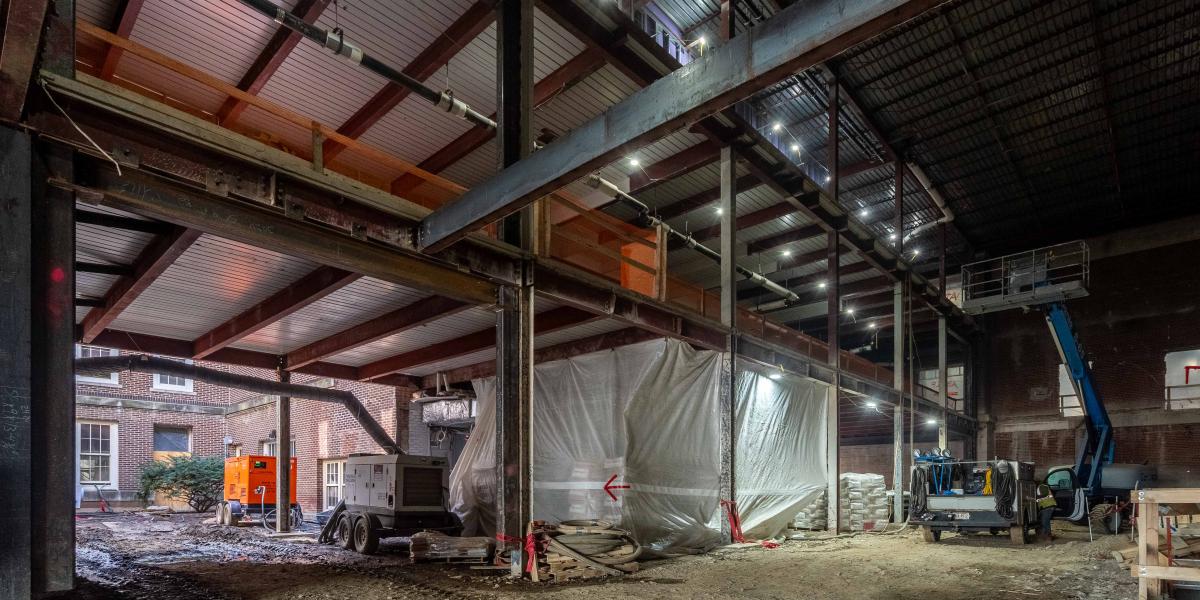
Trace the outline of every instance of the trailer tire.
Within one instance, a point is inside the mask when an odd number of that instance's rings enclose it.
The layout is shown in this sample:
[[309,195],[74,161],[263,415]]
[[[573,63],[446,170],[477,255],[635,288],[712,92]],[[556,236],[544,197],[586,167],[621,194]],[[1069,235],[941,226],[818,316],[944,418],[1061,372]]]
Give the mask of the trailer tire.
[[354,545],[358,552],[365,555],[369,555],[373,554],[377,551],[379,543],[379,538],[378,531],[369,515],[364,514],[356,519],[353,530]]
[[339,515],[337,525],[334,529],[333,535],[335,544],[344,549],[351,550],[355,550],[354,535],[354,518],[348,514]]
[[935,543],[940,541],[941,531],[935,530],[929,527],[924,527],[926,528],[922,528],[922,534],[923,540],[927,543]]

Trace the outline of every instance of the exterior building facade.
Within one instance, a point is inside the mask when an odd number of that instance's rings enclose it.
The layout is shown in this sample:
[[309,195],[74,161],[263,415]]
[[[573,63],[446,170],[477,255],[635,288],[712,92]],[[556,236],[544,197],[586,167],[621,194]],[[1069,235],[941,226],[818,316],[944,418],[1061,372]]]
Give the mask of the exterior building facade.
[[[244,454],[274,454],[278,443],[275,434],[275,398],[187,379],[123,371],[105,376],[76,376],[76,439],[79,491],[82,508],[96,507],[100,496],[113,507],[141,506],[137,493],[141,467],[149,462],[179,455],[228,457]],[[293,398],[291,419],[293,456],[297,459],[297,498],[307,514],[325,509],[341,499],[345,458],[351,453],[380,451],[342,406]],[[381,385],[294,374],[292,382],[352,391],[403,448],[408,446],[410,391]],[[202,366],[274,380],[275,372],[199,361]],[[116,354],[117,350],[80,344],[75,355],[84,357]]]

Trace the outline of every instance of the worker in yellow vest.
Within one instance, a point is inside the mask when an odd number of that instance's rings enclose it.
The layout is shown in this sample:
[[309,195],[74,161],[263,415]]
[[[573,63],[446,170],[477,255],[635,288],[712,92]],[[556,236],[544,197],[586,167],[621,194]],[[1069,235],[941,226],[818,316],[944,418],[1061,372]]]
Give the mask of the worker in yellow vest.
[[1051,529],[1051,523],[1057,504],[1050,486],[1043,482],[1037,486],[1036,494],[1040,523],[1040,528],[1039,533],[1043,540],[1048,542],[1053,540]]

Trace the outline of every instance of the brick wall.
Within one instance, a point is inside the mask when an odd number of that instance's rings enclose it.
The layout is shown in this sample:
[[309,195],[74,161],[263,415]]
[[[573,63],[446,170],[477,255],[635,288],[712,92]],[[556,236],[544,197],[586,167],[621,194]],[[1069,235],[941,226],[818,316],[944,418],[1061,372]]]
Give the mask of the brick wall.
[[[297,500],[307,513],[323,509],[324,486],[323,460],[342,459],[352,453],[380,453],[380,449],[342,405],[293,398],[291,426],[296,448],[297,470]],[[333,387],[353,392],[373,416],[402,447],[406,446],[409,415],[407,410],[410,391],[381,385],[296,375],[292,381],[296,383],[333,383]],[[227,418],[227,428],[233,443],[241,445],[243,454],[261,453],[263,441],[268,439],[275,428],[275,408],[273,402],[230,414]]]
[[[191,432],[193,456],[225,456],[224,438],[228,436],[246,454],[262,453],[262,442],[268,440],[275,427],[275,410],[272,402],[228,414],[203,414],[188,411],[189,406],[219,407],[226,409],[243,402],[253,403],[262,397],[256,393],[193,382],[193,393],[157,390],[153,388],[153,376],[145,373],[121,372],[116,386],[77,381],[77,419],[117,424],[117,473],[120,498],[133,498],[141,466],[152,459],[154,425],[186,426]],[[341,405],[296,399],[292,403],[292,434],[296,442],[297,474],[297,498],[307,512],[320,510],[323,502],[324,478],[320,461],[345,457],[353,453],[382,451]],[[297,374],[291,380],[296,383],[333,387],[353,392],[380,423],[403,447],[407,446],[409,421],[408,408],[411,391],[375,384],[337,380]],[[268,379],[276,378],[274,371],[198,361],[201,366]],[[164,410],[98,405],[109,399],[158,402]]]
[[[1200,251],[1200,240],[1181,244],[1093,260],[1090,296],[1070,301],[1068,305],[1079,339],[1089,360],[1093,362],[1094,379],[1110,413],[1140,414],[1163,413],[1165,352],[1200,348],[1200,270],[1191,267]],[[990,368],[986,374],[988,406],[984,407],[1002,428],[1004,423],[1059,416],[1057,401],[1059,360],[1041,312],[1012,310],[988,316],[985,320]],[[1195,480],[1200,468],[1200,426],[1182,423],[1194,419],[1192,410],[1157,415],[1165,425],[1116,427],[1117,462],[1162,464],[1161,475]],[[996,434],[996,449],[999,454],[1044,465],[1073,463],[1077,431],[1069,427],[1042,431],[1015,431]]]
[[[854,445],[840,447],[838,459],[840,473],[870,473],[883,475],[887,486],[891,487],[893,478],[893,445],[888,444]],[[908,444],[904,444],[902,451],[903,461],[904,484],[907,485],[907,477],[912,447]],[[962,441],[950,441],[950,448],[952,456],[963,456],[964,446]],[[923,450],[927,450],[936,446],[936,443],[917,443],[916,448]]]
[[224,418],[220,415],[174,411],[105,406],[77,405],[76,410],[77,419],[117,424],[117,465],[118,489],[130,498],[137,488],[141,466],[152,460],[154,426],[159,425],[188,428],[190,432],[192,453],[196,456],[220,456],[223,452],[223,438],[225,434]]

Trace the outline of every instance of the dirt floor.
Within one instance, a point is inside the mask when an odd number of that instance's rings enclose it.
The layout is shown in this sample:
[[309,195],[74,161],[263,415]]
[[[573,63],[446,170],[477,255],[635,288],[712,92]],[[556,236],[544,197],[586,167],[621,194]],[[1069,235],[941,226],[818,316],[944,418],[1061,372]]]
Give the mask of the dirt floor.
[[79,520],[77,553],[80,589],[68,597],[89,600],[130,599],[320,599],[353,600],[383,598],[400,600],[442,598],[481,599],[722,598],[903,599],[1021,598],[1110,600],[1136,597],[1136,581],[1111,558],[1111,550],[1129,546],[1128,536],[1099,536],[1089,544],[1086,530],[1063,530],[1055,543],[1013,547],[1005,536],[945,536],[939,544],[925,544],[917,533],[909,531],[889,535],[867,534],[833,540],[787,541],[774,550],[760,547],[723,549],[709,554],[643,563],[640,573],[620,579],[599,579],[561,585],[520,582],[463,565],[411,564],[398,543],[384,545],[380,555],[367,557],[328,546],[269,538],[261,527],[225,528],[194,514],[125,513],[84,517]]

